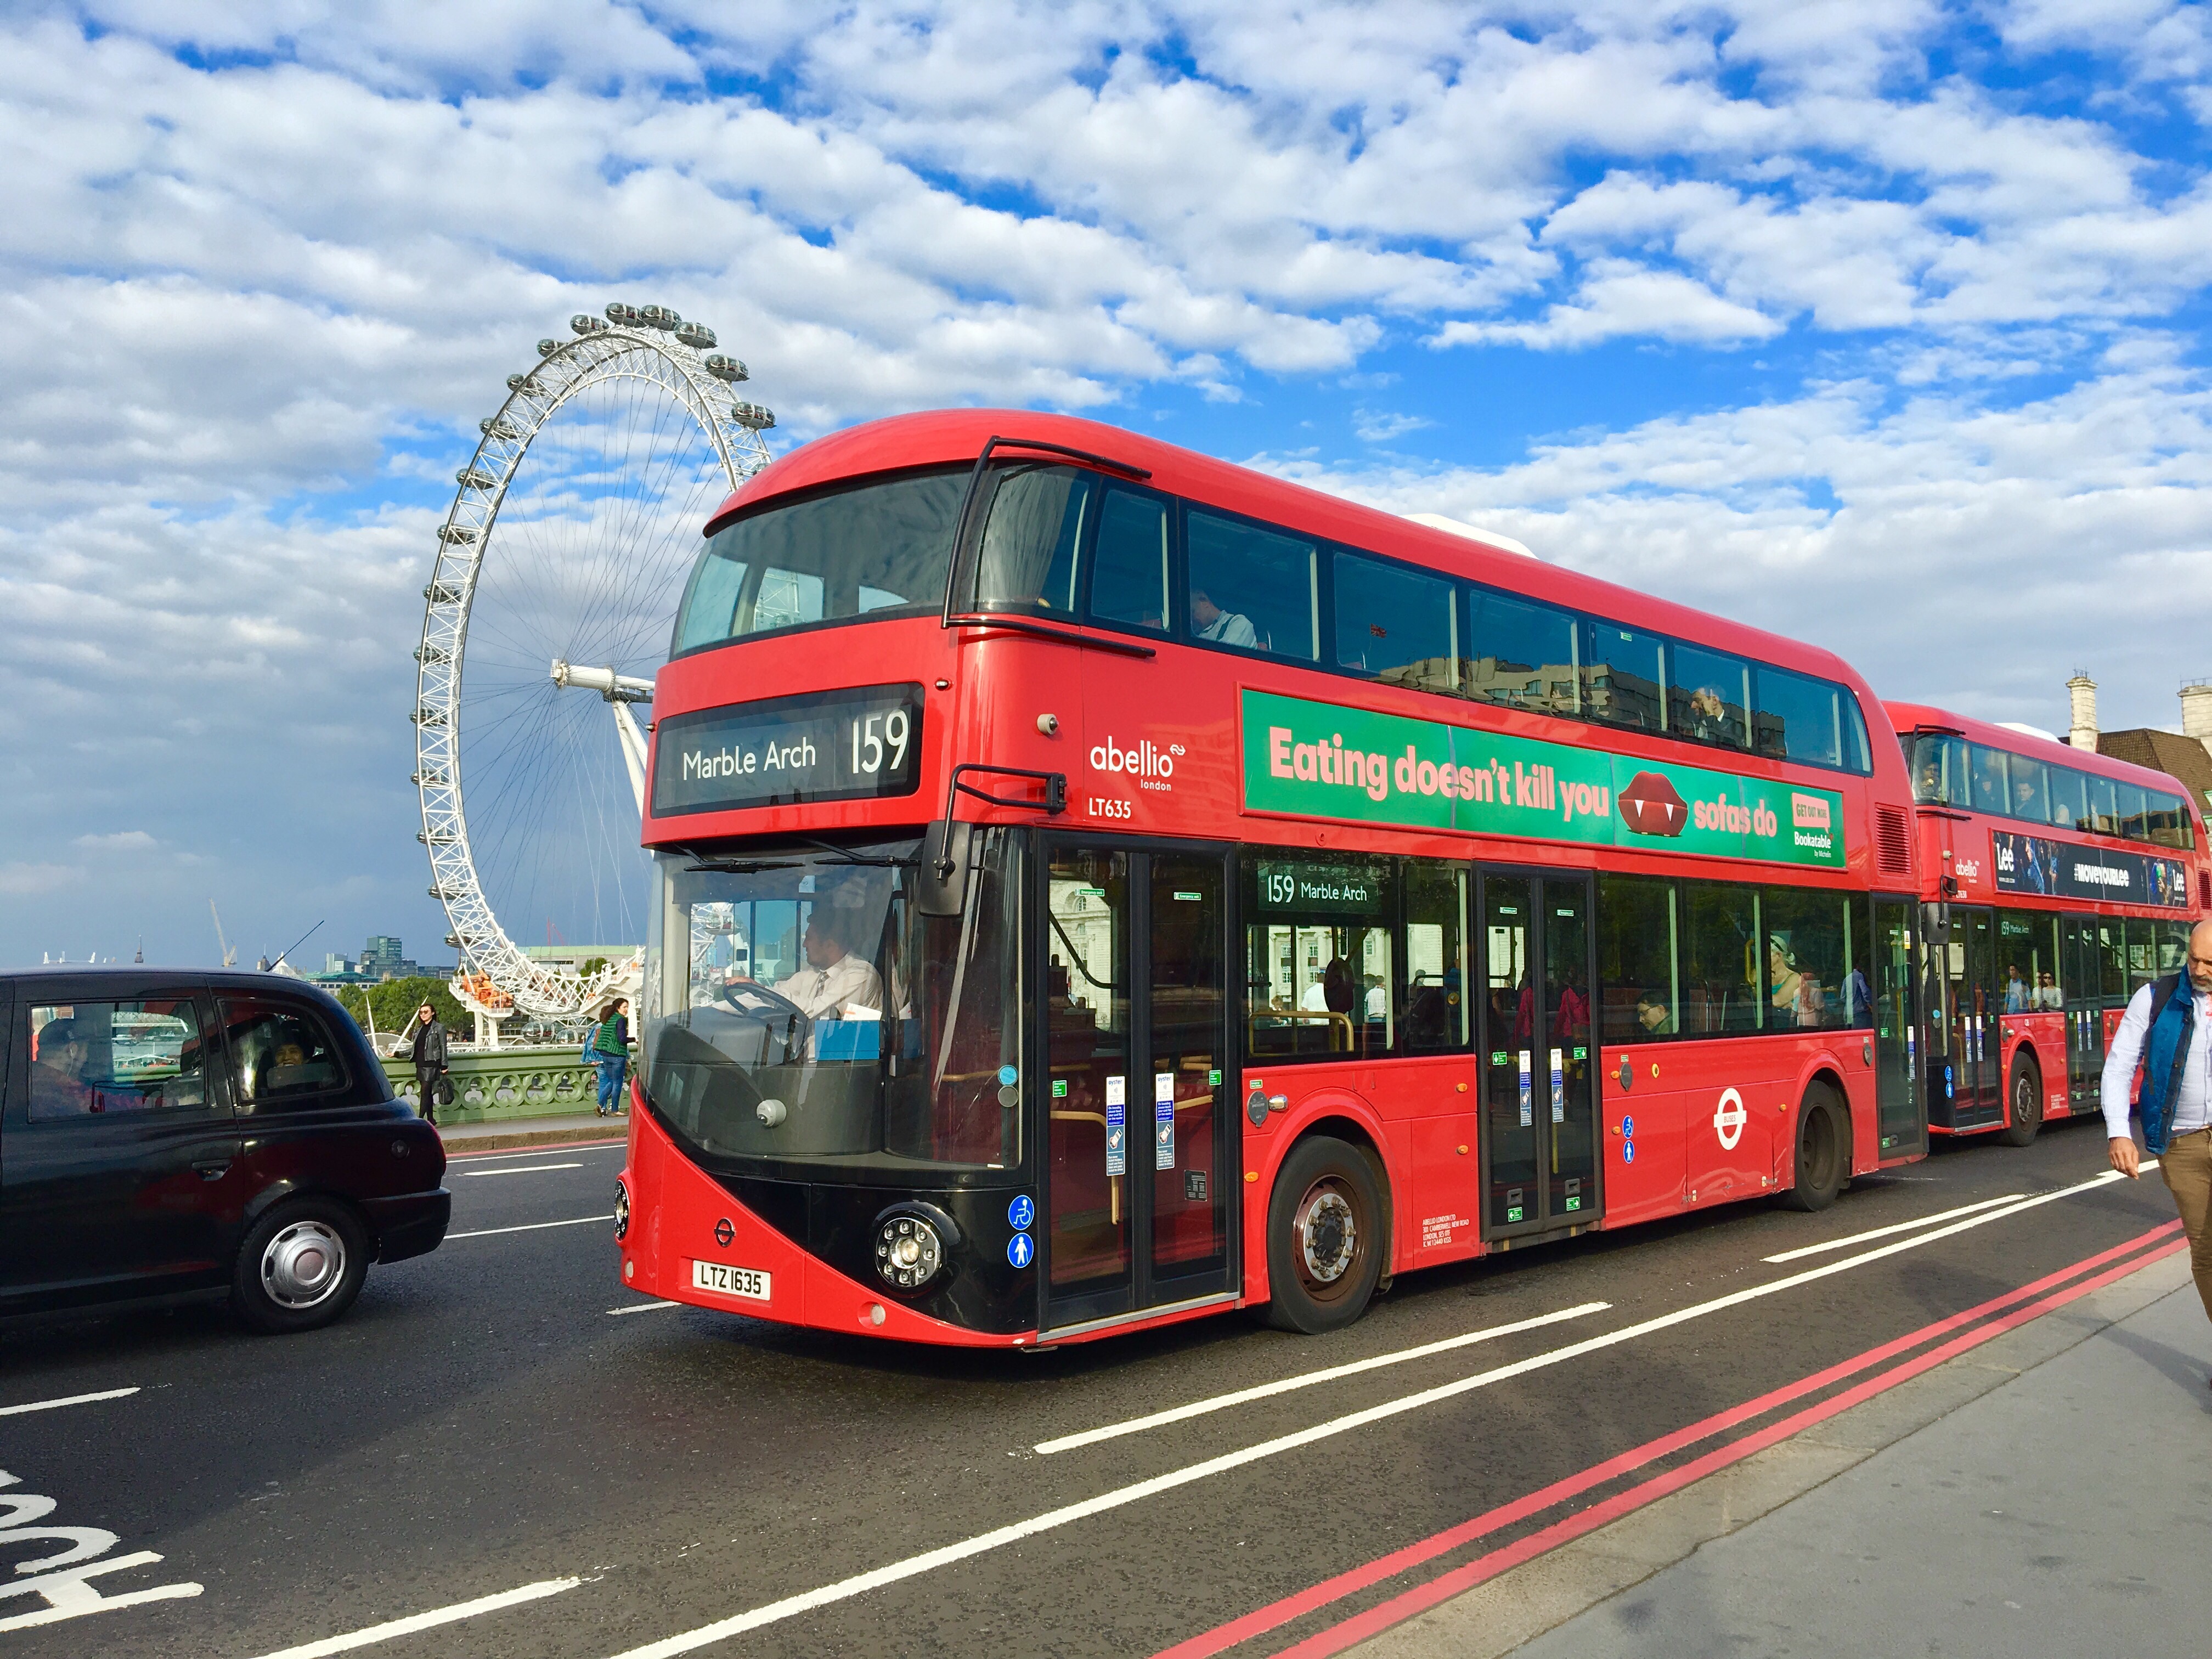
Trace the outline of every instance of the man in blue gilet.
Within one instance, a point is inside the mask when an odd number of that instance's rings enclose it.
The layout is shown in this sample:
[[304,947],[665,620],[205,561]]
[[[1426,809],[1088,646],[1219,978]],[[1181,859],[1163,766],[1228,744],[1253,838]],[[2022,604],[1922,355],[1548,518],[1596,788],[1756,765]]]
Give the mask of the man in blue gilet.
[[2193,1275],[2209,1316],[2212,1316],[2212,1229],[2207,1229],[2208,1209],[2212,1209],[2212,920],[2198,923],[2190,933],[2186,969],[2141,987],[2131,998],[2108,1053],[2101,1076],[2100,1101],[2108,1132],[2111,1167],[2132,1179],[2140,1176],[2139,1154],[2130,1127],[2130,1096],[2138,1064],[2142,1067],[2142,1087],[2135,1105],[2142,1121],[2144,1145],[2157,1158],[2191,1243]]

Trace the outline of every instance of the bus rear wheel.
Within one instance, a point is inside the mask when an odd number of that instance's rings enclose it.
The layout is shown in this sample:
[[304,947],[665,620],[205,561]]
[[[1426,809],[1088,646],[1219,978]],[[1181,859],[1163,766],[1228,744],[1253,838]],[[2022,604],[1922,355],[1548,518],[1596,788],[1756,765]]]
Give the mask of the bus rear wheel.
[[1332,1137],[1316,1135],[1300,1142],[1285,1160],[1275,1181],[1268,1209],[1267,1257],[1271,1296],[1264,1317],[1274,1328],[1315,1335],[1340,1328],[1359,1318],[1374,1293],[1381,1273],[1384,1231],[1382,1193],[1371,1165],[1356,1147]]
[[2042,1093],[2039,1070],[2033,1060],[2023,1054],[2014,1063],[2007,1124],[1997,1137],[2005,1145],[2025,1147],[2036,1139],[2042,1120]]
[[1847,1179],[1850,1162],[1849,1119],[1845,1107],[1832,1085],[1817,1083],[1809,1087],[1799,1109],[1794,1184],[1782,1197],[1786,1206],[1803,1212],[1819,1212],[1832,1203]]

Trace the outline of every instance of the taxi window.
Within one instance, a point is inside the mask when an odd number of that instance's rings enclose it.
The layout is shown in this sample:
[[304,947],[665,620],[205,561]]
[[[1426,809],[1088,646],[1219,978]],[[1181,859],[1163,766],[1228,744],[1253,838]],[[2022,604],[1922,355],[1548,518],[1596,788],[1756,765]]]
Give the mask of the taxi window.
[[56,1121],[86,1117],[205,1109],[207,1103],[204,1037],[193,1000],[189,996],[34,1006],[30,1009],[27,1117],[33,1121]]
[[346,1065],[322,1018],[306,1006],[274,997],[223,997],[220,1006],[228,1041],[233,1080],[240,1105],[248,1109],[268,1109],[313,1103],[345,1088],[349,1080]]

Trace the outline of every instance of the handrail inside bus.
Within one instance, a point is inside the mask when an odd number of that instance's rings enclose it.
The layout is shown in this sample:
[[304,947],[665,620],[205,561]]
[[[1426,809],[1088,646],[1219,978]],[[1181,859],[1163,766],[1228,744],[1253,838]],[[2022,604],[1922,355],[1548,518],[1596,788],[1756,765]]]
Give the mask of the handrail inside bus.
[[953,548],[941,617],[941,625],[948,629],[955,625],[954,598],[967,563],[965,556],[970,522],[983,478],[994,450],[1001,447],[1040,451],[1067,457],[1139,479],[1149,479],[1152,475],[1149,469],[1055,442],[995,434],[986,441],[972,469],[956,522]]

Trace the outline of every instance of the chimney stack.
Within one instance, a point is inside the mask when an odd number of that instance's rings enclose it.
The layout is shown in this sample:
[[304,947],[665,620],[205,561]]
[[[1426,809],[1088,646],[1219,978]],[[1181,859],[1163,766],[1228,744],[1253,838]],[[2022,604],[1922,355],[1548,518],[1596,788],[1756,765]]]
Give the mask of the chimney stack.
[[2066,740],[2074,748],[2093,753],[2097,752],[2099,737],[2096,705],[2096,684],[2083,671],[2078,671],[2066,684],[2071,702],[2071,724]]
[[2183,733],[2204,744],[2212,751],[2212,681],[2199,680],[2184,684],[2180,690]]

